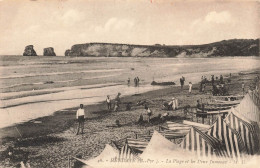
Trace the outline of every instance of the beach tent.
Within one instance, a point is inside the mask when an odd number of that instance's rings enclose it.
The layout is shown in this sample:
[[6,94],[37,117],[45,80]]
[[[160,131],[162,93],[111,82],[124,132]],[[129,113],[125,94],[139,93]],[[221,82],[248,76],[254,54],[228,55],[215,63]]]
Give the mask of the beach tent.
[[108,167],[120,167],[125,166],[132,161],[134,161],[131,159],[140,159],[133,153],[132,152],[131,148],[126,144],[122,147],[120,151],[107,144],[102,152],[96,157],[92,159],[88,160],[79,159],[75,158],[76,159],[87,165],[83,167],[86,168],[94,168],[101,167],[99,168]]
[[255,104],[259,107],[260,105],[260,101],[259,94],[260,94],[258,90],[254,89],[256,90],[251,91],[250,89],[248,92],[249,95]]
[[234,108],[232,108],[229,113],[224,120],[232,129],[234,129],[239,132],[242,137],[243,141],[247,151],[247,153],[252,155],[258,152],[259,150],[259,128],[257,124],[257,123],[251,121],[246,118],[241,114],[237,112]]
[[144,160],[151,159],[164,161],[167,159],[188,158],[192,158],[193,157],[190,152],[188,152],[184,150],[178,145],[175,144],[167,139],[159,133],[156,131],[155,130],[151,139],[143,153],[140,156],[140,158]]
[[112,160],[110,159],[117,158],[119,154],[119,151],[114,148],[111,146],[107,144],[106,145],[104,149],[98,156],[94,158],[89,160],[77,159],[78,160],[86,164],[87,165],[83,168],[98,167],[103,167],[101,166],[105,167],[106,164]]
[[221,141],[214,137],[202,132],[196,128],[195,127],[191,127],[189,132],[188,133],[185,137],[180,145],[183,148],[190,151],[195,155],[196,155],[200,158],[201,158],[210,157],[208,158],[214,157],[214,158],[218,157],[225,158],[227,155],[224,148],[224,145]]
[[241,114],[248,119],[252,121],[254,121],[258,123],[259,125],[260,121],[260,112],[258,106],[257,106],[249,95],[248,93],[236,108],[235,108],[238,112],[239,113]]
[[117,141],[112,141],[112,142],[116,147],[119,150],[121,150],[125,143],[127,143],[129,147],[134,151],[132,152],[139,154],[137,153],[142,153],[148,144],[150,142],[144,139],[139,139],[127,138],[126,137],[125,142],[122,143],[122,142],[119,141],[121,140]]
[[211,127],[208,132],[208,135],[210,135],[218,139],[225,145],[225,149],[229,157],[234,159],[238,159],[240,160],[243,154],[246,153],[245,145],[239,132],[234,129],[233,129],[219,116],[215,122]]
[[140,159],[137,157],[137,153],[133,150],[135,149],[132,149],[128,144],[126,139],[126,143],[122,146],[120,151],[119,154],[118,159],[122,161],[125,160],[129,160],[129,162],[130,162],[135,159]]

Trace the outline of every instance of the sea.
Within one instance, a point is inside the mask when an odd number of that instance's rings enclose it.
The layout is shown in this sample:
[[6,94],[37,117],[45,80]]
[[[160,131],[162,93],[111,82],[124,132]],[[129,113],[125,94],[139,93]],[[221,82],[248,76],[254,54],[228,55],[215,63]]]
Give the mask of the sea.
[[[179,85],[179,78],[185,76],[185,85],[189,82],[196,83],[200,81],[202,75],[210,79],[212,75],[218,76],[222,74],[227,76],[240,72],[249,72],[259,68],[260,62],[260,57],[225,57],[203,58],[159,58],[127,57],[53,57],[48,57],[40,56],[34,57],[12,56],[0,56],[0,128],[5,127],[35,119],[45,116],[53,115],[54,112],[69,108],[76,107],[82,104],[86,105],[99,103],[105,100],[107,95],[110,95],[113,99],[119,91],[123,96],[142,93],[162,88],[164,86],[152,86],[151,81],[161,82],[172,81]],[[139,76],[140,82],[139,88],[134,86],[134,78]],[[130,79],[130,85],[126,84],[129,77]]]

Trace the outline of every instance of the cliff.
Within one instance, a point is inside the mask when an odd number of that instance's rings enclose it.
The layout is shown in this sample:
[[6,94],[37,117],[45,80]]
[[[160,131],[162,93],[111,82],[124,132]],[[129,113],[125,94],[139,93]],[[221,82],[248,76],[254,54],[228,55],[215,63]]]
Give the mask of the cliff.
[[103,43],[95,43],[77,44],[72,46],[70,50],[65,50],[65,56],[93,56],[97,57],[101,56],[110,57],[203,57],[226,56],[259,56],[259,39],[254,40],[252,39],[233,39],[231,40],[225,40],[218,42],[208,44],[200,45],[169,46],[157,44],[155,45],[135,45],[125,44]]

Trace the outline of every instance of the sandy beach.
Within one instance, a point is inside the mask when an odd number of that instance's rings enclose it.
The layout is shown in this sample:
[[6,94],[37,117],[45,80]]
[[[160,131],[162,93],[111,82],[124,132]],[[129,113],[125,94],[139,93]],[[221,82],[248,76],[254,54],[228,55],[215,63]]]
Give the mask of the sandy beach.
[[[172,86],[157,90],[150,91],[145,93],[126,96],[122,95],[122,104],[119,112],[108,112],[105,102],[94,105],[89,105],[84,107],[87,112],[87,119],[85,123],[85,127],[84,134],[80,135],[76,135],[77,124],[75,117],[77,107],[61,110],[54,113],[54,115],[39,118],[20,124],[4,128],[0,130],[1,152],[1,160],[0,164],[4,167],[12,167],[19,163],[19,159],[22,159],[23,154],[28,153],[31,167],[66,167],[68,163],[68,156],[76,156],[80,154],[86,160],[96,156],[102,151],[105,145],[113,140],[117,140],[128,137],[134,137],[136,133],[147,133],[165,124],[156,119],[158,115],[167,112],[161,108],[164,102],[169,102],[173,96],[179,100],[179,108],[176,112],[169,111],[171,121],[186,120],[192,120],[191,115],[184,116],[183,107],[188,106],[195,106],[197,100],[201,100],[205,102],[209,101],[211,95],[211,86],[206,86],[206,93],[199,92],[199,84],[193,84],[193,90],[191,95],[188,94],[188,87],[186,83],[182,92],[179,86]],[[235,95],[242,94],[241,83],[245,83],[246,90],[255,88],[254,80],[257,75],[260,75],[260,69],[254,71],[232,74],[231,81],[228,85],[230,95]],[[136,123],[140,114],[145,112],[143,105],[137,105],[138,101],[146,101],[153,112],[151,124],[147,122],[147,116],[144,115],[145,122],[140,125]],[[6,150],[8,146],[13,146],[19,155],[13,160],[6,159]],[[129,112],[124,109],[127,102],[132,102],[132,108]],[[120,121],[120,127],[112,127],[115,123],[115,119]],[[226,82],[229,77],[229,75],[223,76]],[[204,122],[209,123],[208,118]],[[193,121],[198,121],[194,117]],[[201,122],[199,118],[198,122]]]

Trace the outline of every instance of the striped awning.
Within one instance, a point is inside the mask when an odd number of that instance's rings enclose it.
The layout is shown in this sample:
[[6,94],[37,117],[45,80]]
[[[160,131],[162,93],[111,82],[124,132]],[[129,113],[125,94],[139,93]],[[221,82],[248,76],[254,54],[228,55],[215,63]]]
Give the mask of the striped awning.
[[189,131],[188,133],[183,140],[181,144],[181,147],[192,152],[192,153],[197,154],[198,157],[225,157],[227,156],[226,152],[224,148],[224,145],[221,141],[214,137],[202,132],[196,128],[192,126]]
[[254,122],[250,121],[240,114],[239,114],[233,107],[227,116],[226,115],[225,122],[230,125],[229,126],[239,132],[242,137],[242,138],[248,154],[252,155],[257,153],[259,150],[259,129],[258,125]]
[[133,153],[137,155],[138,154],[142,153],[146,147],[149,142],[150,141],[147,141],[143,139],[137,139],[129,138],[125,138],[123,143],[121,140],[117,141],[112,141],[112,142],[115,146],[117,149],[121,151],[124,146],[126,145],[131,148],[132,152]]
[[245,146],[241,136],[240,133],[233,129],[219,116],[215,122],[211,127],[208,132],[208,135],[210,135],[218,139],[225,145],[225,149],[229,157],[235,159],[239,159],[243,156],[241,155],[246,152]]
[[122,147],[120,151],[119,150],[119,154],[118,159],[123,160],[133,160],[138,158],[137,154],[135,153],[133,149],[129,146],[127,142],[122,146]]

